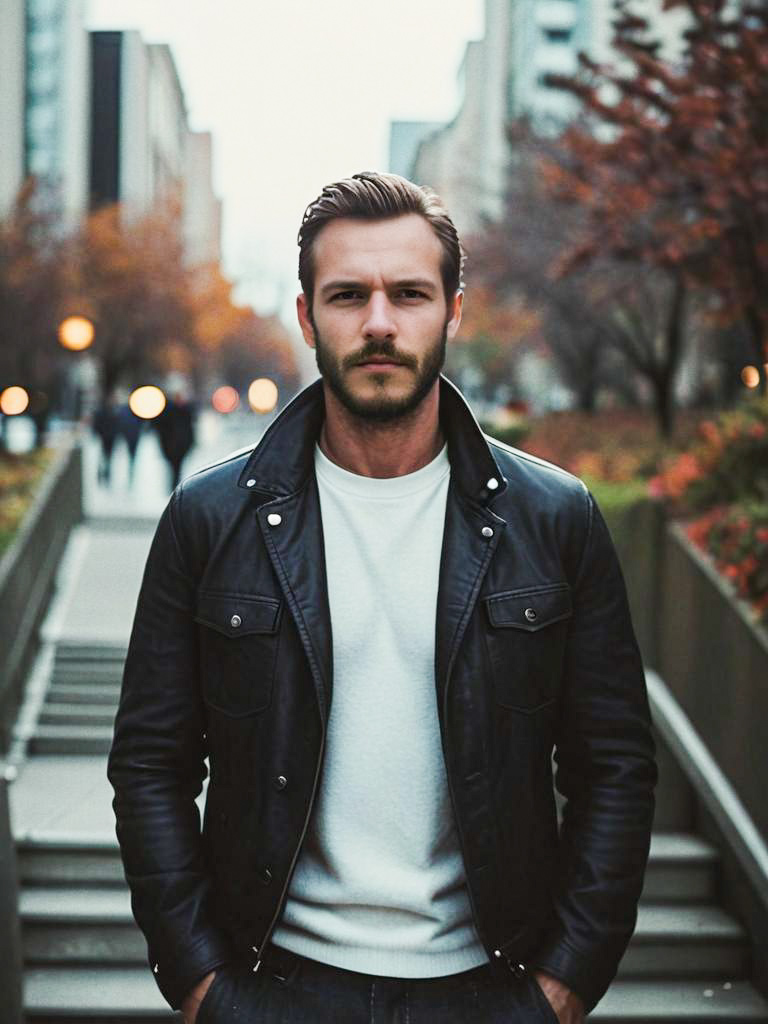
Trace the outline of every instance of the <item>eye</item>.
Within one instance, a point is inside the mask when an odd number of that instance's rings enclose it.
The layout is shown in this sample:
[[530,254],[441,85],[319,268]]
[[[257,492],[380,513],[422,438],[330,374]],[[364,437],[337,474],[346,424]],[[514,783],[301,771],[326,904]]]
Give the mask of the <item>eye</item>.
[[424,292],[414,288],[404,288],[399,290],[398,296],[404,299],[413,300],[425,299],[429,297]]
[[360,298],[362,293],[356,290],[348,289],[332,294],[330,301],[335,302],[352,301]]

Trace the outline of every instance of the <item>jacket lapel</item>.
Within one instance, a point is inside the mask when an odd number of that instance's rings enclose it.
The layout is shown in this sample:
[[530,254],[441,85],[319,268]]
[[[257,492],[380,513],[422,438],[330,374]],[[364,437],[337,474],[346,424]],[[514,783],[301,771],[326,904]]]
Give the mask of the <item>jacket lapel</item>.
[[[436,680],[440,711],[455,657],[474,607],[486,573],[506,523],[490,509],[468,501],[452,478],[448,495],[442,550],[436,617]],[[483,529],[493,531],[489,537],[483,534]]]
[[332,639],[321,516],[316,480],[312,473],[299,491],[287,497],[275,499],[259,507],[257,515],[267,550],[307,656],[315,685],[322,719],[326,721],[332,693]]

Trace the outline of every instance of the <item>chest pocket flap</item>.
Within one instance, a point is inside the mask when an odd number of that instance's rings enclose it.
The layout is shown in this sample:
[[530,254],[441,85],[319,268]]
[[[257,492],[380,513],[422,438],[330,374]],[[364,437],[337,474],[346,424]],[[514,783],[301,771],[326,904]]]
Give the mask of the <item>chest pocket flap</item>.
[[198,598],[195,620],[231,638],[235,638],[262,633],[275,633],[277,629],[281,604],[279,600],[261,596],[212,593],[201,593]]
[[572,614],[571,594],[568,584],[559,584],[543,588],[535,588],[493,595],[486,599],[489,618],[494,627],[511,628],[534,632],[568,617]]

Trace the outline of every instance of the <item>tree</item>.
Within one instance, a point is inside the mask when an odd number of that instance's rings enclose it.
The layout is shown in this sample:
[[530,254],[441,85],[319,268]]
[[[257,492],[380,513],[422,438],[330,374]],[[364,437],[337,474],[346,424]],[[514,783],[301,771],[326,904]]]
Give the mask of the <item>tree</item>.
[[238,321],[222,339],[212,357],[211,366],[223,382],[230,385],[240,392],[244,391],[252,380],[258,377],[268,377],[275,381],[281,396],[292,396],[298,388],[299,375],[290,339],[282,322],[275,316],[261,317],[248,307],[240,307]]
[[178,360],[179,350],[192,354],[195,342],[193,308],[189,274],[183,263],[177,212],[173,206],[158,209],[138,220],[129,220],[119,205],[111,205],[90,213],[69,252],[69,292],[72,305],[93,320],[96,329],[93,351],[101,366],[101,386],[105,396],[121,382],[138,383],[142,377],[167,367],[169,361]]
[[22,386],[31,394],[30,410],[35,426],[36,445],[41,444],[50,411],[57,398],[61,360],[56,338],[63,284],[60,259],[62,242],[58,223],[45,192],[33,177],[24,183],[9,215],[0,225],[0,390],[11,383]]
[[686,294],[694,287],[712,290],[720,297],[715,319],[721,324],[742,322],[748,331],[765,390],[768,329],[768,89],[768,7],[762,3],[721,0],[666,0],[665,8],[685,11],[688,23],[678,60],[665,59],[647,20],[633,13],[631,0],[617,0],[614,44],[619,60],[614,66],[600,65],[581,55],[579,73],[573,78],[554,76],[551,81],[580,98],[586,118],[565,134],[567,161],[549,164],[548,177],[554,195],[579,204],[586,214],[585,232],[562,265],[565,272],[607,256],[651,267],[669,277],[672,297],[668,327],[671,349],[681,340]]

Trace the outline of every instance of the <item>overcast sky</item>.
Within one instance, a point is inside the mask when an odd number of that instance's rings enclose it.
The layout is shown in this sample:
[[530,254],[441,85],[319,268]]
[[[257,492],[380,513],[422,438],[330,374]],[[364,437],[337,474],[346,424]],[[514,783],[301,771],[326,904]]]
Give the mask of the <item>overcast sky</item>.
[[224,201],[224,255],[226,272],[240,283],[238,297],[267,311],[271,305],[288,310],[297,291],[295,238],[304,208],[328,182],[364,169],[387,169],[389,120],[448,120],[455,114],[459,96],[457,76],[466,41],[482,36],[482,0],[462,0],[449,6],[442,0],[206,0],[89,0],[88,28],[139,28],[146,41],[170,43],[186,95],[191,128],[213,131],[215,142],[215,187]]

